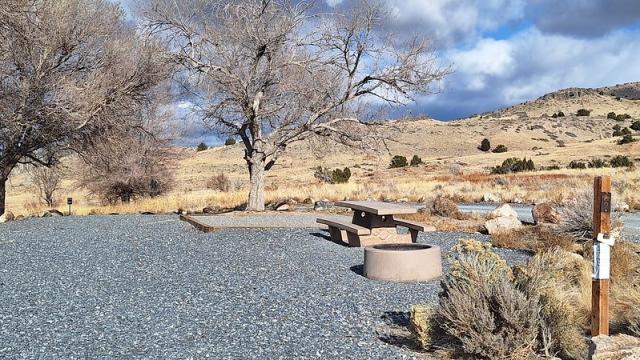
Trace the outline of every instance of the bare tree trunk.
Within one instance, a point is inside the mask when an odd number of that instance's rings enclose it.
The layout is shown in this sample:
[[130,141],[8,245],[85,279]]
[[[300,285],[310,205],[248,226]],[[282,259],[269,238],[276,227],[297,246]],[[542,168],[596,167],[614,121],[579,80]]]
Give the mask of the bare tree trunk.
[[0,216],[5,213],[5,208],[6,190],[6,186],[7,178],[0,174]]
[[248,162],[250,177],[250,190],[247,211],[265,211],[265,173],[266,173],[264,160],[259,159],[252,162]]

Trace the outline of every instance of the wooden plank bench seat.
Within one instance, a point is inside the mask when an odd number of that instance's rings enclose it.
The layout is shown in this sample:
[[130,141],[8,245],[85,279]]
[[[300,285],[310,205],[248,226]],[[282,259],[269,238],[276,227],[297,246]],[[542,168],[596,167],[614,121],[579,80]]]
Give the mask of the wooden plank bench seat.
[[353,224],[347,220],[341,221],[330,219],[318,218],[315,222],[322,224],[327,225],[333,241],[344,243],[349,243],[349,234],[355,235],[356,237],[369,235],[371,234],[371,230],[361,226]]
[[396,226],[400,226],[408,228],[411,234],[412,240],[415,243],[417,240],[417,236],[419,231],[426,232],[432,232],[436,231],[435,227],[431,225],[408,220],[400,219],[394,219]]

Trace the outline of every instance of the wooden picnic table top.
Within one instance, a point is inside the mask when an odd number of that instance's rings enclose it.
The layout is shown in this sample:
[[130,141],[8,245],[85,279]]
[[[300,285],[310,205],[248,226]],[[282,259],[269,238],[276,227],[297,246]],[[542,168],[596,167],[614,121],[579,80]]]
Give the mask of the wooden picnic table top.
[[388,215],[411,214],[417,213],[417,209],[409,206],[390,203],[377,201],[341,201],[336,203],[337,206],[345,207],[378,215]]

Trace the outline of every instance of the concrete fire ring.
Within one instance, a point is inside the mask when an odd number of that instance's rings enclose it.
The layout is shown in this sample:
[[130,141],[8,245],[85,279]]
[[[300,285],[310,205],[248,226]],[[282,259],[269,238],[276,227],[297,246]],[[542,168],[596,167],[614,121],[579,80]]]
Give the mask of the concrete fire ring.
[[403,282],[414,282],[429,281],[437,278],[442,275],[442,266],[441,251],[440,247],[424,244],[408,243],[410,244],[387,244],[377,245],[365,248],[364,253],[364,267],[363,272],[364,276],[370,279],[382,281]]

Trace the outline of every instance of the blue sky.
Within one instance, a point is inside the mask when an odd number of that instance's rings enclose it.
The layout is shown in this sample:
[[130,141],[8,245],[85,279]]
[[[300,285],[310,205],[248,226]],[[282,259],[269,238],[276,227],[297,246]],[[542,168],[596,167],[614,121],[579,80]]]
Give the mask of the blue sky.
[[[449,120],[494,110],[536,98],[546,93],[568,87],[598,87],[627,82],[640,81],[640,0],[402,0],[378,0],[385,2],[391,10],[383,29],[402,39],[418,34],[430,38],[440,53],[442,63],[452,65],[454,72],[441,83],[441,93],[417,98],[416,102],[389,112],[390,117],[416,116],[427,115],[440,120]],[[317,0],[322,7],[339,9],[348,7],[361,0]]]

